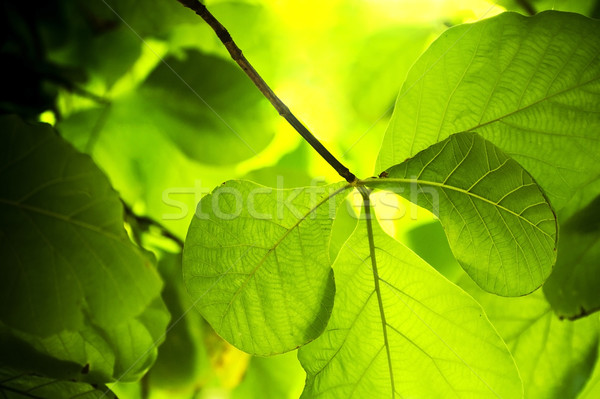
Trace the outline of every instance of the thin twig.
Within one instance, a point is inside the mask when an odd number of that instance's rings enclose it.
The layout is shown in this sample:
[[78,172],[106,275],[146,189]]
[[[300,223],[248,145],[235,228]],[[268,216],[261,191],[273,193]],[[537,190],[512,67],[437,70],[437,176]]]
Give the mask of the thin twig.
[[171,240],[177,244],[181,248],[183,248],[185,242],[171,232],[163,225],[159,222],[149,217],[137,215],[129,205],[122,201],[124,208],[126,216],[132,218],[139,227],[144,230],[148,230],[149,226],[153,226],[157,228],[160,232],[162,236]]
[[68,91],[81,97],[86,98],[98,104],[105,105],[110,104],[110,100],[100,95],[94,93],[74,83],[68,79],[53,71],[50,72],[46,71],[42,72],[42,76],[52,82],[62,87]]
[[242,53],[241,49],[236,45],[228,31],[209,11],[204,5],[197,0],[177,0],[183,5],[192,10],[201,17],[214,31],[219,39],[227,49],[232,58],[242,69],[278,112],[337,172],[341,176],[350,183],[355,182],[356,178],[354,174],[331,154],[323,145],[296,117],[282,101],[273,91],[245,57]]
[[85,152],[91,155],[96,144],[100,136],[100,134],[103,129],[108,117],[111,106],[108,102],[102,109],[92,129],[91,133],[85,146]]

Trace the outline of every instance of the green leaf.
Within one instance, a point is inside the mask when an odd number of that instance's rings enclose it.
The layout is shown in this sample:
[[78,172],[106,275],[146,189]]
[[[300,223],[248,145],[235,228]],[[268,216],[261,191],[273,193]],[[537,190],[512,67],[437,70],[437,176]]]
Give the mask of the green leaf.
[[0,212],[2,216],[0,249],[3,259],[2,278],[0,282],[0,318],[5,324],[25,331],[43,336],[67,329],[78,330],[86,317],[101,325],[111,325],[117,320],[126,319],[141,313],[160,290],[161,282],[149,258],[131,243],[123,227],[123,210],[118,196],[102,173],[87,156],[79,153],[61,139],[46,125],[28,125],[14,117],[3,117],[0,121],[1,130],[0,179]]
[[151,386],[155,388],[173,390],[183,390],[193,388],[201,377],[208,373],[209,361],[205,341],[205,322],[193,309],[193,305],[183,286],[180,254],[162,253],[159,262],[159,270],[165,281],[165,285],[162,295],[171,315],[171,322],[169,326],[165,341],[160,347],[158,357],[148,375]]
[[79,14],[70,18],[81,18],[81,14],[90,19],[89,23],[102,24],[109,26],[124,24],[132,31],[132,35],[143,37],[148,36],[163,36],[175,27],[181,24],[197,23],[199,17],[183,7],[177,2],[168,2],[157,0],[149,0],[141,2],[134,0],[129,0],[90,2],[83,0],[77,0],[76,3]]
[[[4,258],[0,281],[0,317],[3,339],[2,352],[15,353],[5,339],[16,340],[31,352],[29,356],[17,355],[21,368],[36,370],[39,365],[48,376],[75,369],[77,377],[82,367],[88,364],[87,378],[96,381],[106,381],[119,376],[134,378],[151,364],[157,352],[151,345],[159,341],[169,317],[159,295],[162,283],[148,255],[131,243],[124,229],[122,204],[106,178],[87,156],[77,152],[65,142],[47,125],[25,123],[15,117],[0,117],[0,215],[0,254]],[[71,362],[71,369],[65,370],[55,366],[61,362]],[[40,357],[46,359],[41,366]]]
[[485,290],[504,296],[515,296],[530,293],[541,285],[550,273],[556,257],[557,223],[552,209],[540,188],[528,173],[515,161],[491,143],[475,133],[458,133],[425,150],[403,163],[388,169],[386,178],[367,181],[367,185],[396,192],[438,215],[447,235],[452,251],[467,273]]
[[559,319],[554,315],[549,304],[545,299],[541,291],[519,298],[504,298],[489,294],[481,290],[464,277],[460,283],[483,307],[486,313],[508,346],[515,360],[525,387],[525,399],[555,399],[574,398],[581,389],[590,373],[595,359],[598,340],[598,318],[590,317],[573,322]]
[[598,398],[600,395],[600,346],[598,347],[599,353],[597,353],[596,363],[593,372],[584,388],[577,398],[578,399],[591,399]]
[[337,291],[332,316],[325,332],[314,342],[300,349],[299,358],[308,375],[303,398],[322,397],[327,398],[408,397],[431,398],[522,398],[522,386],[513,359],[480,307],[475,301],[403,245],[386,235],[375,220],[369,221],[370,214],[366,213],[367,222],[361,221],[334,263]]
[[527,11],[523,6],[524,3],[529,3],[533,9],[539,12],[543,10],[553,10],[574,12],[589,16],[597,0],[529,0],[525,1],[519,0],[500,0],[498,4],[508,9],[523,13]]
[[591,177],[600,174],[600,140],[597,133],[600,128],[600,62],[597,56],[600,51],[600,21],[569,13],[545,12],[529,18],[513,13],[506,13],[477,23],[457,26],[450,29],[434,42],[413,67],[398,97],[394,114],[386,133],[378,160],[378,171],[399,163],[454,133],[466,131],[476,132],[495,144],[521,164],[541,185],[556,209],[560,209],[576,189],[586,184]]
[[116,321],[113,327],[99,327],[90,323],[78,331],[65,331],[46,337],[41,337],[16,330],[2,330],[4,342],[1,351],[3,358],[3,363],[24,371],[57,378],[79,380],[94,383],[118,380],[125,381],[134,381],[142,377],[157,357],[157,345],[163,342],[165,328],[169,320],[169,315],[160,298],[156,298],[144,312],[138,316],[124,321]]
[[219,335],[238,348],[252,354],[271,355],[292,350],[316,338],[325,328],[332,307],[335,288],[328,249],[330,232],[337,205],[345,197],[344,193],[350,187],[346,184],[279,190],[262,186],[248,181],[229,181],[201,199],[187,235],[183,260],[184,282],[201,313]]
[[[275,150],[276,154],[265,150],[273,136],[278,117],[251,82],[232,62],[194,50],[186,52],[184,58],[166,57],[166,61],[175,73],[161,63],[137,89],[118,97],[105,109],[95,108],[77,111],[58,123],[57,128],[63,136],[81,150],[89,153],[108,176],[125,201],[136,208],[137,212],[163,222],[167,228],[181,238],[185,237],[196,204],[208,190],[226,180],[241,177],[252,168],[235,163],[250,159],[256,162],[255,152],[260,153],[260,162],[271,165],[282,156]],[[207,102],[215,112],[208,108],[203,100]],[[190,11],[174,2],[185,11]]]
[[115,320],[114,325],[100,327],[88,322],[86,326],[76,331],[65,330],[46,337],[41,337],[16,330],[1,329],[3,342],[0,349],[3,363],[25,372],[31,372],[56,378],[80,380],[94,383],[118,380],[125,381],[134,381],[142,377],[157,357],[157,346],[164,340],[164,332],[170,317],[163,302],[157,297],[139,316],[124,320]]
[[586,207],[574,215],[561,225],[557,262],[553,272],[544,285],[544,292],[548,300],[559,317],[572,319],[583,316],[600,309],[600,297],[597,290],[600,285],[600,195]]
[[95,161],[110,178],[112,183],[126,203],[141,207],[145,214],[156,220],[162,220],[166,226],[178,236],[184,238],[192,216],[194,207],[199,200],[203,187],[211,188],[235,174],[234,168],[216,167],[209,167],[190,161],[173,142],[166,136],[160,125],[146,118],[143,107],[132,105],[121,107],[114,104],[107,109],[90,109],[72,115],[57,126],[60,134],[82,151],[90,152]]
[[[68,65],[76,70],[81,69],[91,78],[97,78],[104,82],[107,89],[111,88],[113,84],[129,70],[140,55],[142,43],[138,37],[131,32],[130,28],[123,25],[108,31],[98,31],[91,27],[89,20],[81,19],[79,15],[81,9],[73,2],[68,2],[66,8],[73,7],[69,11],[79,17],[70,19],[75,26],[69,30],[69,37],[64,41],[66,45],[49,54],[50,58],[60,65]],[[78,35],[78,41],[71,40],[74,35]],[[97,86],[92,90],[98,92]]]
[[127,108],[137,108],[143,111],[142,119],[147,119],[172,140],[190,158],[203,163],[221,165],[240,162],[253,156],[266,147],[273,137],[277,114],[235,63],[217,56],[204,54],[196,50],[188,50],[182,60],[170,56],[153,71],[135,93],[129,98],[120,99],[116,106]]
[[0,371],[0,392],[5,399],[40,398],[49,399],[68,399],[72,398],[85,399],[100,399],[104,398],[109,399],[116,399],[116,396],[105,385],[90,384],[72,381],[58,380],[32,375],[24,375],[8,370],[4,369]]

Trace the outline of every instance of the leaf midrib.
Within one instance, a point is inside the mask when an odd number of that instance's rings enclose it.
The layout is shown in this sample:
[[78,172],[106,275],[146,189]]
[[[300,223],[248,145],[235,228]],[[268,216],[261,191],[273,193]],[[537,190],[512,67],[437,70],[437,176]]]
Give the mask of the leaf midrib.
[[394,376],[392,364],[391,353],[387,331],[388,324],[386,320],[385,311],[383,304],[382,294],[379,283],[380,278],[378,272],[375,249],[373,228],[372,227],[372,220],[370,200],[368,192],[361,190],[362,195],[365,208],[366,223],[369,246],[369,250],[371,262],[374,284],[374,288],[377,296],[381,322],[382,326],[384,344],[387,356],[391,387],[392,399],[394,399],[396,391],[394,381]]
[[523,220],[536,229],[553,240],[555,240],[555,238],[523,216],[497,203],[479,195],[459,187],[452,186],[441,183],[417,179],[395,178],[390,178],[385,178],[374,180],[364,180],[363,183],[368,186],[377,185],[384,185],[388,183],[416,183],[416,184],[432,186],[450,190],[464,194],[496,207],[518,218]]
[[112,239],[121,243],[124,238],[96,226],[68,216],[41,208],[6,199],[0,198],[0,204],[4,204],[10,206],[26,211],[53,218],[63,222],[71,224],[100,234],[108,238]]

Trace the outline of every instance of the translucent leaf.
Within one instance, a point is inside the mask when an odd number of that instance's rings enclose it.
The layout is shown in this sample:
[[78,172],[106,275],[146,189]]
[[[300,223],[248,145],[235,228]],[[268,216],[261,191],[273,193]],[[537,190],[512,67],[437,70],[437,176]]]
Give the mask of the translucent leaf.
[[317,337],[323,330],[329,317],[335,291],[328,248],[331,227],[337,205],[345,196],[348,185],[342,184],[327,186],[277,190],[246,181],[229,181],[201,199],[187,235],[183,261],[184,280],[187,288],[201,313],[219,335],[235,346],[251,354],[269,355],[292,350]]
[[315,341],[300,349],[299,358],[308,375],[303,398],[366,398],[370,397],[391,398],[522,398],[522,386],[513,359],[480,307],[472,298],[442,276],[407,248],[385,234],[376,220],[372,220],[372,232],[365,221],[361,222],[342,250],[334,265],[337,291],[332,316],[325,332]]
[[[593,372],[583,390],[576,399],[594,399],[600,397],[600,361],[597,360]],[[600,359],[600,353],[598,353],[597,355],[597,359]],[[599,352],[600,352],[600,347],[599,348]]]
[[586,207],[561,224],[557,263],[553,272],[544,285],[544,293],[558,316],[571,319],[583,316],[600,309],[600,297],[597,292],[600,285],[600,197],[598,197]]
[[494,326],[505,341],[515,360],[525,387],[525,399],[555,399],[574,398],[581,389],[590,373],[595,359],[598,339],[598,318],[590,317],[577,321],[559,320],[553,313],[549,303],[545,300],[541,291],[519,298],[504,298],[488,294],[477,288],[464,277],[460,283],[483,307]]
[[600,128],[600,34],[600,21],[586,18],[580,15],[549,11],[528,18],[514,13],[506,13],[477,23],[457,26],[448,30],[425,52],[413,67],[398,97],[394,114],[387,130],[378,160],[378,171],[399,163],[454,133],[466,131],[477,132],[518,161],[541,185],[555,207],[560,209],[576,189],[600,173],[600,139],[597,133]]
[[550,273],[556,257],[557,223],[552,209],[540,188],[532,178],[519,164],[490,142],[473,133],[458,133],[425,150],[403,163],[387,170],[385,178],[367,181],[367,185],[394,191],[438,215],[446,232],[452,251],[467,273],[485,290],[501,295],[512,296],[527,294],[540,286]]

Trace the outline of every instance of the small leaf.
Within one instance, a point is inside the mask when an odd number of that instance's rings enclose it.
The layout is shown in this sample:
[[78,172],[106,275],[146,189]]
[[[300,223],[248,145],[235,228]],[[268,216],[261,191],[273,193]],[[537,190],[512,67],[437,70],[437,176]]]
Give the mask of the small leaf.
[[326,331],[315,341],[300,349],[299,358],[308,375],[303,398],[492,398],[522,398],[522,388],[519,376],[511,355],[478,304],[469,296],[442,276],[407,248],[384,233],[377,221],[372,220],[372,232],[363,220],[343,247],[334,265],[337,289],[334,309]]
[[518,163],[488,141],[474,133],[458,133],[425,150],[403,163],[387,170],[387,178],[371,180],[365,184],[378,188],[391,190],[439,215],[454,254],[462,266],[475,282],[487,291],[506,296],[515,296],[530,293],[541,285],[550,273],[556,258],[557,222],[551,206],[538,185]]
[[569,13],[547,11],[528,18],[514,13],[505,13],[479,22],[453,27],[438,38],[413,66],[398,96],[395,111],[385,136],[378,160],[378,170],[384,170],[455,133],[466,131],[478,132],[520,163],[542,186],[556,209],[561,209],[575,190],[587,183],[590,177],[600,174],[600,60],[600,21]]
[[184,250],[183,267],[185,285],[201,313],[219,335],[238,348],[252,354],[271,355],[292,350],[316,338],[324,329],[333,305],[334,285],[328,248],[331,227],[337,206],[350,186],[342,183],[328,186],[277,190],[246,181],[230,181],[219,187],[201,200],[189,229]]
[[600,195],[586,207],[578,212],[561,225],[557,261],[554,270],[544,285],[544,293],[558,316],[572,319],[589,314],[600,309],[600,296],[597,291],[600,286]]
[[595,366],[591,375],[584,388],[577,398],[578,399],[595,399],[600,397],[600,346],[598,347],[597,360]]

